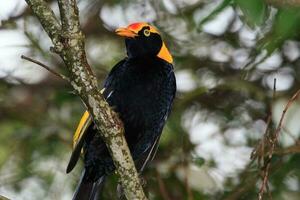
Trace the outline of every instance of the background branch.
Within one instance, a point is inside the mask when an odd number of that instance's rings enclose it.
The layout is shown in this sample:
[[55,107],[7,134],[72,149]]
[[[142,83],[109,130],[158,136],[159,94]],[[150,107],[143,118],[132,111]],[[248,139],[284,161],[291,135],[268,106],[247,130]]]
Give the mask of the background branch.
[[60,42],[61,28],[60,24],[55,16],[53,11],[51,10],[46,2],[42,0],[25,0],[34,13],[38,18],[41,24],[48,35],[57,49],[58,50],[62,48],[62,46]]
[[84,39],[79,22],[78,9],[75,0],[58,0],[61,17],[62,29],[59,25],[52,11],[43,0],[26,0],[26,1],[40,21],[43,27],[51,39],[54,45],[55,52],[58,53],[63,60],[69,73],[69,78],[74,89],[82,99],[93,118],[96,125],[111,154],[114,163],[127,199],[146,199],[141,185],[128,147],[123,133],[124,131],[122,123],[119,119],[115,112],[112,111],[109,106],[100,93],[97,85],[97,81],[86,59]]
[[28,61],[32,62],[42,67],[56,76],[68,82],[70,82],[69,78],[65,76],[64,75],[57,72],[53,70],[48,66],[38,61],[23,55],[21,55],[21,58]]

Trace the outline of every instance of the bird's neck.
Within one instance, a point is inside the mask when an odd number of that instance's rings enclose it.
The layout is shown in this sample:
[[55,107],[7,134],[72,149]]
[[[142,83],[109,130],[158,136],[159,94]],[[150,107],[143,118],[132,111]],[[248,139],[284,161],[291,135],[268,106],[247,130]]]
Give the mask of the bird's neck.
[[164,42],[163,41],[162,46],[159,51],[156,51],[156,53],[149,53],[149,51],[144,51],[146,50],[142,48],[140,49],[136,49],[133,51],[129,48],[127,48],[127,54],[129,58],[137,58],[141,59],[146,58],[155,58],[153,57],[159,58],[171,64],[173,63],[173,59],[171,55]]
[[171,64],[173,63],[173,59],[171,55],[164,42],[163,41],[162,46],[158,54],[157,53],[157,57],[161,58],[162,59]]

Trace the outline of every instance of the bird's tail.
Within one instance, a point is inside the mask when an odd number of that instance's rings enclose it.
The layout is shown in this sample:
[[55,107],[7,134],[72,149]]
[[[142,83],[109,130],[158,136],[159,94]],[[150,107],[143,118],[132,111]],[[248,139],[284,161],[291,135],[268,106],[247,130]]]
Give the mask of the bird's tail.
[[83,171],[78,185],[73,196],[72,200],[94,200],[99,199],[99,194],[100,194],[104,184],[105,176],[104,174],[102,177],[101,177],[95,182],[91,181],[87,179],[87,174],[85,168]]

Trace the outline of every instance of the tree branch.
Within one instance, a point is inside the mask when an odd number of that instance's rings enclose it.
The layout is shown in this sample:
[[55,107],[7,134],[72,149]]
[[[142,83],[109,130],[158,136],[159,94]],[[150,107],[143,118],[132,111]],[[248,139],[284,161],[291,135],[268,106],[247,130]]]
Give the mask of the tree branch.
[[[271,195],[269,192],[268,180],[270,172],[271,162],[273,155],[275,151],[275,148],[278,142],[278,140],[281,130],[283,126],[283,122],[286,114],[288,110],[296,99],[299,97],[300,93],[300,89],[296,91],[296,92],[288,101],[282,113],[280,120],[273,134],[269,135],[269,130],[268,132],[269,126],[267,125],[265,134],[262,140],[262,141],[266,138],[268,138],[267,149],[267,155],[266,160],[264,156],[265,148],[266,147],[262,147],[263,151],[262,152],[263,157],[262,157],[264,161],[262,169],[262,182],[258,195],[258,199],[261,200],[263,199],[265,188],[268,192],[270,197]],[[274,81],[274,93],[276,89],[276,78]],[[276,94],[273,94],[273,99],[275,95]],[[264,144],[264,142],[261,143]]]
[[58,0],[62,24],[62,29],[59,25],[52,11],[43,0],[25,0],[31,8],[40,21],[43,27],[51,39],[54,45],[55,52],[58,53],[63,60],[69,73],[71,84],[85,104],[88,110],[92,116],[102,138],[106,144],[109,150],[115,165],[121,184],[124,189],[127,199],[142,200],[146,199],[146,198],[141,185],[127,144],[123,132],[124,132],[123,125],[116,113],[111,110],[108,104],[100,93],[100,91],[97,85],[97,81],[86,59],[84,39],[80,26],[78,14],[78,9],[75,0]]
[[56,76],[68,82],[70,82],[69,78],[65,76],[64,75],[57,72],[53,70],[48,66],[38,61],[23,55],[21,55],[21,58],[28,61],[32,62],[42,67]]
[[47,3],[43,0],[25,0],[34,13],[34,15],[38,16],[38,18],[41,24],[46,32],[49,36],[53,43],[57,52],[59,52],[62,47],[60,40],[61,31],[61,27],[57,19],[54,14],[54,13],[49,7]]

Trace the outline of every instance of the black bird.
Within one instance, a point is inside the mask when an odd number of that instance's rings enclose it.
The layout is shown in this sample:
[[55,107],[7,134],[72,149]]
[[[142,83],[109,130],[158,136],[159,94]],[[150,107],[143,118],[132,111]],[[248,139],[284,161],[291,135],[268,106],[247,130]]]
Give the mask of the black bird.
[[[116,30],[116,34],[125,37],[125,41],[127,53],[127,57],[122,60],[114,66],[105,81],[104,85],[103,94],[110,106],[118,113],[120,118],[123,122],[125,130],[125,136],[138,172],[141,173],[148,162],[152,160],[157,149],[160,136],[165,123],[169,115],[176,91],[176,82],[172,64],[173,60],[157,29],[146,23],[134,23],[125,28],[120,28]],[[81,179],[78,185],[73,198],[75,200],[90,200],[94,199],[95,194],[103,183],[106,176],[113,172],[115,168],[108,150],[100,136],[96,132],[92,119],[87,110],[82,117],[73,138],[73,144],[74,148],[67,169],[67,174],[73,169],[82,153],[84,160],[84,168]]]

